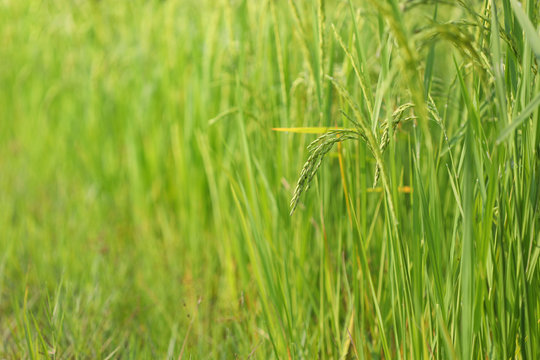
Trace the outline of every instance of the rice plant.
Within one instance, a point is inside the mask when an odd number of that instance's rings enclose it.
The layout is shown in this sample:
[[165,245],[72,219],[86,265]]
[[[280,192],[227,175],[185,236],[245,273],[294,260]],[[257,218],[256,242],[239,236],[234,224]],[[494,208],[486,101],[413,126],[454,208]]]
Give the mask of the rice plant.
[[397,359],[536,359],[540,357],[540,135],[539,118],[540,4],[532,0],[463,0],[216,1],[199,0],[135,1],[0,0],[0,319],[0,358],[124,358]]

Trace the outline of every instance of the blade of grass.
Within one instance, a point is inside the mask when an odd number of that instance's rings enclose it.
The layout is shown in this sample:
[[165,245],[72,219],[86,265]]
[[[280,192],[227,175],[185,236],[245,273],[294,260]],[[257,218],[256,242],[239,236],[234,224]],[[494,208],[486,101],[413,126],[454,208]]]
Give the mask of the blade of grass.
[[537,110],[540,105],[540,92],[534,96],[534,97],[515,119],[513,119],[511,123],[501,131],[496,141],[498,145],[503,141],[511,134],[524,122],[529,119],[530,115]]

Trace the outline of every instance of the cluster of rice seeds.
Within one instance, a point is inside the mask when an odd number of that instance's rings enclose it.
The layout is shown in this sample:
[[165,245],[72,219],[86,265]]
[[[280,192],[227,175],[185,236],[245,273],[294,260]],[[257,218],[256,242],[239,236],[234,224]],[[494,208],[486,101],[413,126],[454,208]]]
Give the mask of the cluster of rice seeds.
[[433,99],[431,95],[429,95],[427,104],[428,110],[428,112],[435,122],[437,122],[441,127],[443,131],[445,139],[448,143],[449,140],[447,135],[446,128],[445,128],[440,115]]
[[293,196],[290,205],[291,210],[290,213],[292,216],[297,206],[300,198],[303,193],[309,189],[312,179],[317,172],[325,156],[331,149],[337,143],[352,139],[357,140],[363,136],[355,130],[337,130],[335,131],[330,131],[320,136],[309,145],[308,148],[310,155],[303,167],[295,188]]
[[[411,120],[416,118],[413,114],[403,119],[403,116],[406,111],[414,107],[414,103],[406,103],[397,108],[392,115],[392,122],[391,120],[392,128],[392,132],[394,132],[400,122],[405,121]],[[384,121],[381,126],[383,131],[380,143],[379,148],[382,154],[388,145],[390,141],[390,125],[388,121]],[[375,187],[379,179],[380,175],[380,167],[377,163],[375,171],[373,187]]]
[[444,40],[449,43],[466,58],[476,71],[478,71],[484,81],[489,81],[493,76],[489,59],[489,51],[485,48],[478,44],[470,30],[477,29],[485,33],[486,29],[482,22],[474,23],[463,21],[454,21],[446,23],[432,24],[422,29],[417,35],[418,43],[421,48],[430,46],[439,39]]
[[[404,114],[407,110],[411,110],[415,107],[413,103],[405,103],[396,109],[392,115],[392,132],[394,132],[399,124],[407,121],[416,119],[416,115],[412,114],[404,118]],[[427,102],[427,107],[429,115],[442,127],[446,141],[448,142],[448,137],[447,135],[438,111],[432,97],[430,95]],[[390,127],[388,121],[384,121],[381,126],[383,132],[381,138],[379,147],[381,152],[383,154],[390,141]],[[373,187],[377,187],[376,186],[380,177],[380,167],[377,165],[375,170]]]

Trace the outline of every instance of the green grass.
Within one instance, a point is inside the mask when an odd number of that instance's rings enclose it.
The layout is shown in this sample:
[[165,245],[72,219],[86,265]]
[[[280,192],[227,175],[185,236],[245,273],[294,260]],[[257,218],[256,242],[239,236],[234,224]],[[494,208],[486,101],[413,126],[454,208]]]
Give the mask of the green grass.
[[540,358],[540,74],[540,5],[534,1],[500,0],[468,1],[389,0],[291,1],[212,1],[198,0],[134,1],[0,0],[0,358],[154,358],[511,359]]

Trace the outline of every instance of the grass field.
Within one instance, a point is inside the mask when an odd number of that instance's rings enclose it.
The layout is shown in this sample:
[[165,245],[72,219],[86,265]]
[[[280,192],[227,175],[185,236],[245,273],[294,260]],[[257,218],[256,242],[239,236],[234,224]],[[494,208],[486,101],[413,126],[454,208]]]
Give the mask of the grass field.
[[121,358],[238,359],[540,359],[540,74],[540,5],[537,1],[319,0],[165,0],[0,0],[0,359],[108,359]]

